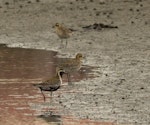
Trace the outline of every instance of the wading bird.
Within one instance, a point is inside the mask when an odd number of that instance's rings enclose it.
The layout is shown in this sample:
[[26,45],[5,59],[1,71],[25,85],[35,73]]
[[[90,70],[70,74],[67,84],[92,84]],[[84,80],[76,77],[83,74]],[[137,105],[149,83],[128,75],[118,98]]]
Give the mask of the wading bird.
[[62,75],[66,72],[64,70],[57,67],[56,70],[56,75],[53,77],[39,84],[34,84],[34,86],[38,87],[40,89],[43,96],[45,102],[45,97],[43,93],[43,91],[50,91],[51,93],[51,98],[52,96],[52,92],[58,90],[62,84]]
[[75,31],[75,30],[67,28],[62,25],[58,23],[56,23],[54,27],[56,32],[56,33],[61,40],[61,46],[64,38],[65,40],[66,38],[66,43],[65,47],[67,47],[67,43],[68,45],[67,40],[70,36],[73,31]]
[[67,74],[68,82],[72,82],[70,80],[70,75],[71,73],[79,71],[81,67],[82,63],[83,55],[81,53],[77,53],[79,54],[76,54],[76,57],[72,59],[68,60],[65,62],[59,65],[58,67],[64,69],[66,74]]

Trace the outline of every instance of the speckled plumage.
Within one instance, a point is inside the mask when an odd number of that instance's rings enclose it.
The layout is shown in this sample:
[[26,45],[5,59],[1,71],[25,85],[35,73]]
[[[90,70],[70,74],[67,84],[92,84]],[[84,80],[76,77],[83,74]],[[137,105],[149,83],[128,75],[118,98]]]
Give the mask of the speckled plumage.
[[51,92],[51,96],[52,96],[52,92],[55,91],[60,88],[60,87],[62,83],[62,75],[65,73],[64,70],[60,69],[61,68],[56,68],[56,75],[53,77],[39,84],[34,84],[34,86],[38,87],[40,89],[43,96],[44,97],[44,101],[45,101],[45,97],[43,93],[43,91],[50,91]]
[[62,25],[58,23],[56,23],[54,27],[55,27],[55,29],[56,33],[61,40],[62,43],[62,39],[66,39],[66,47],[67,45],[67,40],[70,36],[70,35],[72,32],[72,30],[67,28]]
[[79,71],[81,67],[82,63],[83,55],[81,53],[77,53],[79,54],[76,54],[76,57],[72,59],[68,60],[65,62],[59,65],[60,68],[64,69],[66,74],[67,74],[68,78],[68,82],[69,82],[70,76],[71,73]]

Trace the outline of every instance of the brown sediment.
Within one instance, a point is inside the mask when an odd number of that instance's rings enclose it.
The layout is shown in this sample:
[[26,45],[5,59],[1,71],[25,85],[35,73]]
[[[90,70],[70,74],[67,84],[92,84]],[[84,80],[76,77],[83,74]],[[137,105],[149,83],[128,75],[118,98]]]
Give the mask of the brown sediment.
[[87,119],[80,119],[70,116],[62,116],[62,117],[58,115],[54,115],[48,116],[42,115],[38,117],[41,118],[50,123],[51,122],[55,122],[56,124],[60,124],[59,123],[63,125],[118,125],[114,122],[108,122],[110,121],[105,122],[95,121]]
[[[57,52],[53,51],[40,50],[36,49],[31,49],[13,48],[9,48],[5,46],[0,46],[0,68],[1,70],[0,75],[1,83],[2,79],[5,79],[13,79],[14,81],[17,79],[23,82],[27,81],[25,79],[31,80],[34,79],[44,79],[52,77],[54,75],[57,64],[61,62],[61,60],[65,60],[64,59],[58,58],[56,58]],[[75,78],[73,79],[81,79],[86,76],[85,75],[84,73],[75,73],[74,76]],[[89,73],[94,68],[89,66],[85,66],[81,69],[86,71],[86,73]],[[80,75],[77,75],[78,74]]]
[[[34,116],[40,115],[44,112],[50,111],[59,113],[59,108],[54,106],[50,107],[46,104],[43,102],[43,98],[40,93],[38,89],[33,86],[32,85],[36,83],[40,83],[43,79],[46,79],[53,76],[55,74],[55,70],[57,63],[65,59],[58,58],[56,57],[57,53],[58,52],[33,49],[11,48],[9,48],[5,45],[0,45],[0,70],[1,68],[0,77],[0,119],[1,123],[11,124],[10,119],[12,123],[17,125],[27,123],[31,124],[36,122],[36,117]],[[93,67],[87,66],[83,66],[83,67],[81,72],[74,73],[72,76],[72,81],[76,82],[87,78],[91,78],[95,77],[87,74],[92,72]],[[60,121],[64,120],[64,123],[67,124],[67,119],[63,119]],[[63,89],[56,94],[65,92]],[[66,81],[68,80],[65,76],[62,80]],[[60,98],[58,97],[57,96],[56,101]],[[44,124],[43,120],[40,122]],[[48,92],[46,96],[49,96]],[[46,103],[48,102],[49,98],[48,98]]]
[[63,124],[66,125],[118,125],[113,122],[106,122],[94,121],[87,119],[76,119],[72,117],[68,118],[70,117],[65,117],[61,118],[63,119]]
[[56,58],[53,57],[57,54],[57,52],[51,51],[40,50],[32,49],[11,48],[5,47],[0,47],[0,70],[1,68],[0,77],[2,79],[13,79],[17,78],[22,79],[28,79],[48,77],[52,75],[55,71],[55,67],[53,63],[55,62]]

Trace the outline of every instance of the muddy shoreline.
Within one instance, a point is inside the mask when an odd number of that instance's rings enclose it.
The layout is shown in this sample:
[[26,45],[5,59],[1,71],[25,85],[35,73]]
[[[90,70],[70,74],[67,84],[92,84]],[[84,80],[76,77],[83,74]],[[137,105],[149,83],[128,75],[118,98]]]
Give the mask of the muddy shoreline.
[[[90,0],[73,0],[69,1],[65,0],[41,0],[37,2],[36,0],[30,0],[30,2],[26,0],[19,1],[7,0],[8,4],[6,1],[0,1],[0,43],[5,44],[9,47],[15,47],[35,49],[50,50],[59,52],[56,56],[63,58],[73,58],[75,54],[79,52],[84,54],[86,58],[84,65],[94,66],[99,68],[94,69],[94,75],[99,76],[92,79],[84,79],[79,82],[74,82],[75,85],[66,87],[70,91],[78,91],[75,93],[61,93],[61,102],[65,110],[64,112],[71,113],[75,118],[84,119],[86,118],[97,121],[107,121],[111,123],[114,122],[118,124],[139,125],[149,125],[150,123],[149,117],[150,117],[149,105],[150,101],[150,89],[149,85],[150,77],[150,36],[150,17],[149,13],[150,9],[150,0],[125,0],[121,1],[117,0],[102,0],[98,1]],[[68,40],[68,44],[67,48],[60,48],[60,40],[52,27],[57,22],[62,23],[66,26],[77,30]],[[95,30],[86,30],[81,28],[95,23],[100,23],[117,26],[117,29],[104,29],[99,31]],[[10,124],[10,122],[4,117],[8,115],[7,109],[0,108],[6,115],[0,114],[0,118],[3,123]],[[20,121],[16,113],[14,116],[10,115],[10,119],[14,119],[14,123],[16,122],[24,124],[27,119]],[[34,118],[34,122],[31,119],[30,123],[38,124],[38,122],[42,124],[48,124],[44,121],[40,121],[36,118]]]

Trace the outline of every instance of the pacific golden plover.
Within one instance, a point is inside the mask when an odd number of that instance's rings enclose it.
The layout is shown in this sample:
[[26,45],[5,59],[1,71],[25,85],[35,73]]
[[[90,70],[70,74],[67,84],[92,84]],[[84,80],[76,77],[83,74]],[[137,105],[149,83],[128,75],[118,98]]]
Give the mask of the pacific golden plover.
[[66,72],[64,70],[57,67],[56,70],[56,75],[53,77],[39,84],[34,84],[34,86],[38,87],[40,89],[43,96],[45,102],[45,97],[43,93],[43,91],[50,91],[51,93],[51,98],[52,96],[52,92],[55,91],[60,88],[60,87],[62,83],[62,75]]
[[79,54],[76,54],[76,57],[72,59],[68,60],[65,62],[59,65],[58,67],[64,69],[66,74],[67,74],[68,82],[70,82],[70,75],[71,73],[79,71],[81,67],[82,63],[83,55],[81,53],[77,53]]
[[61,45],[63,41],[63,39],[66,39],[66,46],[64,47],[67,47],[67,43],[68,45],[67,40],[70,36],[72,32],[72,31],[76,31],[72,29],[69,29],[58,23],[56,23],[54,27],[56,31],[56,33],[61,40]]

